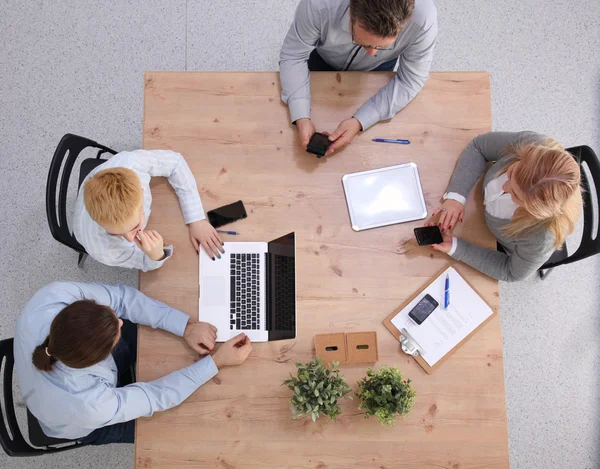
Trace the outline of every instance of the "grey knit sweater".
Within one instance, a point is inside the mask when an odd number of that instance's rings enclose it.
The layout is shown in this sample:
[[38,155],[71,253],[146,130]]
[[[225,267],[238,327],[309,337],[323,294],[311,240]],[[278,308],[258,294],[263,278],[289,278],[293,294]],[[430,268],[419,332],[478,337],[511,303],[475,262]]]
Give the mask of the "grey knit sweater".
[[[548,260],[555,250],[555,239],[553,234],[545,228],[529,235],[510,239],[503,234],[502,227],[508,224],[511,220],[493,217],[485,211],[485,216],[488,227],[507,253],[485,248],[458,238],[457,248],[452,257],[467,264],[496,279],[507,281],[519,281],[531,276]],[[484,177],[483,188],[491,181],[497,177],[499,173],[513,158],[506,147],[516,143],[525,143],[542,142],[548,137],[533,132],[526,131],[522,132],[492,132],[481,135],[472,140],[462,153],[449,185],[447,192],[454,192],[466,197],[484,172],[489,162],[495,162]]]

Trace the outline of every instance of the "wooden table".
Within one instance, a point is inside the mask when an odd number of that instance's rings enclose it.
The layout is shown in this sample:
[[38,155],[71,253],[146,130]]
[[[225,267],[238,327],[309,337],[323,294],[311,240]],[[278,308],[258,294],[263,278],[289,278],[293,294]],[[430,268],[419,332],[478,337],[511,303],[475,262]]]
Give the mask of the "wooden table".
[[[437,207],[461,151],[474,136],[491,129],[490,76],[482,72],[433,73],[421,94],[392,120],[372,127],[338,155],[320,160],[300,149],[295,129],[289,123],[287,107],[281,103],[278,73],[223,73],[147,72],[145,78],[144,148],[171,149],[183,153],[196,177],[206,211],[242,198],[250,215],[234,227],[243,234],[233,241],[266,241],[295,230],[297,238],[298,339],[291,341],[255,344],[251,356],[241,367],[225,369],[178,407],[137,422],[136,468],[217,468],[221,469],[340,468],[443,468],[508,468],[507,432],[500,319],[498,314],[433,375],[427,375],[412,359],[400,353],[398,344],[381,321],[450,261],[448,257],[408,243],[416,222],[356,233],[351,229],[340,177],[347,173],[413,161],[418,164],[429,212]],[[415,409],[392,429],[380,426],[375,419],[365,420],[357,408],[357,400],[343,402],[344,415],[337,422],[292,420],[289,408],[290,391],[280,385],[295,369],[294,363],[314,358],[314,333],[377,330],[381,363],[395,364],[413,381],[417,396]],[[153,208],[149,226],[175,245],[175,255],[159,271],[140,274],[140,290],[197,318],[198,306],[198,263],[174,193],[165,179],[153,181]],[[332,130],[389,80],[390,73],[312,73],[312,116],[319,130]],[[194,356],[181,339],[167,333],[142,327],[139,334],[138,379],[147,382],[193,362]],[[480,194],[468,202],[461,236],[494,247],[494,241],[484,224]],[[499,302],[497,282],[461,264],[455,265],[497,311]],[[344,375],[353,388],[368,366],[342,366]],[[370,142],[373,137],[409,138],[411,145],[390,145]]]

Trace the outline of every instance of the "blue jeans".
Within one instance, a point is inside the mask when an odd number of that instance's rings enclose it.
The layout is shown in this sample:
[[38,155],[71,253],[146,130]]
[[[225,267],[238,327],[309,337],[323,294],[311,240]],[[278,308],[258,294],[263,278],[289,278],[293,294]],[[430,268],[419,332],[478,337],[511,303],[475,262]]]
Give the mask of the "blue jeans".
[[[308,62],[308,66],[310,71],[341,71],[334,68],[325,61],[318,53],[315,48],[311,53]],[[398,59],[398,58],[386,62],[380,65],[371,71],[393,71]]]
[[[123,319],[123,325],[121,331],[121,338],[112,353],[119,374],[117,388],[131,383],[132,377],[135,382],[135,377],[131,375],[131,370],[135,369],[137,345],[137,326],[129,321]],[[135,432],[135,420],[130,421],[99,428],[83,439],[83,442],[93,445],[101,445],[113,443],[133,443]]]

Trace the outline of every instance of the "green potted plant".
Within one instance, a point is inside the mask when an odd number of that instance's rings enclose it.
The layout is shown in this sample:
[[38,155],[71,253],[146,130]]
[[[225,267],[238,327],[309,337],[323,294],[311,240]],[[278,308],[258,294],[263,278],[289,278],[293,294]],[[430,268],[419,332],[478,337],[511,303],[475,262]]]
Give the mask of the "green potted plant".
[[297,377],[290,375],[290,379],[285,380],[282,384],[288,387],[293,393],[290,402],[293,419],[310,415],[314,422],[322,415],[333,420],[342,413],[341,409],[338,404],[338,400],[343,397],[353,398],[347,395],[352,391],[338,369],[339,362],[332,362],[329,367],[324,366],[321,359],[316,358],[312,361],[304,364],[296,362],[297,372]]
[[391,426],[396,423],[396,416],[405,416],[414,406],[414,401],[416,394],[411,385],[411,379],[404,380],[401,372],[395,367],[390,367],[386,365],[382,365],[377,373],[371,368],[368,369],[366,377],[357,382],[359,390],[356,394],[360,400],[359,409],[366,411],[365,418],[375,415],[381,425]]

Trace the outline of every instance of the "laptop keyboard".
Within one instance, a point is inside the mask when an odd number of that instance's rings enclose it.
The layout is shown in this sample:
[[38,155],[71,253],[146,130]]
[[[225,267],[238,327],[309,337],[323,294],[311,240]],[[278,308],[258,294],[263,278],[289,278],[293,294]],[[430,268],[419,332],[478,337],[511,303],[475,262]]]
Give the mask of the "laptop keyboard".
[[295,329],[295,268],[295,258],[286,256],[276,255],[272,257],[275,263],[275,289],[276,293],[275,298],[275,322],[277,330],[291,331]]
[[247,330],[258,330],[261,328],[260,319],[260,305],[261,301],[259,272],[260,268],[260,259],[259,254],[230,254],[230,279],[231,283],[230,314],[230,329]]

